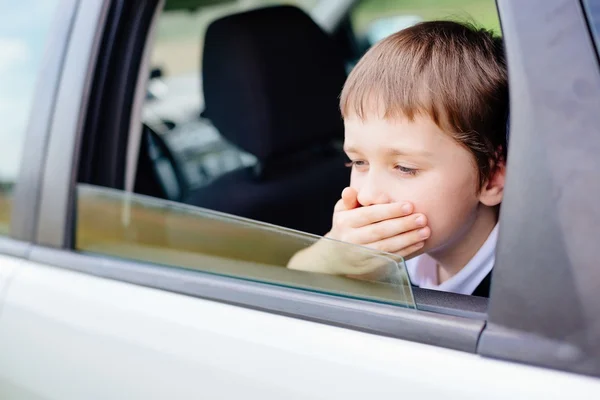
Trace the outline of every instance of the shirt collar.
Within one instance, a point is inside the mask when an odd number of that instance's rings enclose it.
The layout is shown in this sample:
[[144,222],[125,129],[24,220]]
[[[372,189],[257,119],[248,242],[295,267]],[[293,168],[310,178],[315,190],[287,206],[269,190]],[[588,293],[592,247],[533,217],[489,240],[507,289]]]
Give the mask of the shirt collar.
[[406,262],[407,269],[412,282],[422,288],[469,295],[472,294],[477,287],[493,269],[495,258],[495,251],[498,234],[498,223],[494,228],[484,243],[473,257],[456,275],[439,285],[437,283],[437,269],[435,261],[427,255],[420,256]]

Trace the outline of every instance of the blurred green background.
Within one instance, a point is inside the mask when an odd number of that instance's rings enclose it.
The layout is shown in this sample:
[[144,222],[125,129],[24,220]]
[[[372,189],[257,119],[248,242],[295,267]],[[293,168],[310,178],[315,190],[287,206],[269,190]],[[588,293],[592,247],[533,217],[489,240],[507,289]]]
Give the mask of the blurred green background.
[[499,34],[500,28],[496,6],[494,0],[361,0],[355,7],[351,16],[356,32],[363,32],[371,21],[381,17],[406,14],[419,16],[426,20],[447,19],[472,22],[480,26],[493,30]]

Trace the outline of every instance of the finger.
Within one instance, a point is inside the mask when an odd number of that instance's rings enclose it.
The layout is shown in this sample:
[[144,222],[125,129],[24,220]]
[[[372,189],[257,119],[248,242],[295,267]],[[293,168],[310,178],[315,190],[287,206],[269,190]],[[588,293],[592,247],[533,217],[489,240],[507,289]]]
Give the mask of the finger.
[[356,190],[354,188],[348,187],[342,191],[342,195],[341,196],[346,210],[349,210],[354,209],[360,206],[360,205],[357,198],[358,194]]
[[431,231],[429,227],[424,227],[389,238],[373,243],[366,245],[368,247],[381,251],[400,255],[403,256],[410,254],[406,251],[412,247],[420,244],[424,244],[424,241],[430,237]]
[[349,242],[359,244],[366,244],[378,242],[390,238],[427,226],[427,219],[425,215],[419,213],[397,218],[390,219],[382,221],[359,228],[352,230],[348,237],[344,239]]
[[347,210],[342,199],[338,200],[334,208],[334,213],[342,211],[346,211]]
[[349,210],[340,215],[340,218],[346,221],[345,224],[354,228],[358,228],[386,220],[405,216],[411,214],[413,210],[413,207],[411,203],[406,202],[404,203],[395,203],[381,204],[358,208],[353,210]]

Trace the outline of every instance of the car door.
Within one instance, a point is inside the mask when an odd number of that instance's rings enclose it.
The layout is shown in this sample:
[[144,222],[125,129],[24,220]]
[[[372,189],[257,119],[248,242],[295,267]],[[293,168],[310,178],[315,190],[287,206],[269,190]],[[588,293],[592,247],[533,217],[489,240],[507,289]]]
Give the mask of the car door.
[[[507,193],[502,212],[501,236],[490,301],[482,299],[408,288],[402,261],[347,245],[347,251],[362,252],[394,267],[401,279],[385,284],[297,272],[282,268],[287,253],[317,238],[283,228],[137,195],[125,190],[80,182],[77,173],[89,123],[90,108],[116,104],[121,111],[104,114],[104,135],[114,134],[115,148],[124,153],[123,137],[139,119],[136,109],[146,89],[130,77],[131,70],[142,75],[145,47],[162,4],[146,1],[61,0],[48,41],[51,45],[23,134],[24,148],[39,156],[18,158],[5,232],[0,238],[0,395],[2,399],[159,398],[246,398],[278,399],[438,397],[451,398],[558,398],[568,394],[593,398],[600,388],[597,338],[599,316],[593,290],[600,282],[592,267],[594,239],[598,224],[588,223],[599,214],[588,196],[600,171],[595,150],[600,86],[597,59],[581,4],[563,0],[498,3],[508,55],[511,91],[511,135]],[[111,75],[112,82],[98,80],[101,74]],[[580,140],[573,140],[572,131],[582,132]],[[564,222],[575,218],[577,230]],[[564,156],[569,163],[555,165]],[[584,213],[575,211],[584,203]]]

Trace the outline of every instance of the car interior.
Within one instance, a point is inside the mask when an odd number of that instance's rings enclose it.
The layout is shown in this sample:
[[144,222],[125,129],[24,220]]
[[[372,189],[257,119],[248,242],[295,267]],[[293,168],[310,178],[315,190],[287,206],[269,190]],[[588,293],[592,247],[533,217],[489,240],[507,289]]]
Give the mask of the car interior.
[[[346,75],[346,62],[334,39],[326,33],[302,10],[294,6],[282,5],[257,9],[225,16],[210,23],[203,42],[201,75],[204,105],[201,118],[208,120],[217,131],[221,139],[236,151],[250,154],[255,160],[250,164],[239,163],[235,169],[215,172],[207,183],[194,188],[187,182],[177,154],[173,154],[165,140],[148,126],[144,127],[137,168],[135,189],[137,193],[173,200],[319,235],[325,234],[330,226],[332,208],[349,179],[349,172],[345,165],[346,157],[341,149],[343,126],[338,107],[338,100]],[[229,153],[221,151],[220,156],[227,157]]]
[[337,108],[337,95],[341,90],[345,77],[344,63],[335,46],[327,35],[300,9],[290,6],[277,6],[232,15],[217,20],[209,25],[204,42],[202,74],[205,108],[203,115],[211,121],[225,140],[253,155],[257,160],[256,164],[225,173],[207,185],[189,192],[183,199],[185,203],[316,234],[325,234],[329,227],[332,208],[348,180],[348,172],[344,164],[344,155],[336,144],[343,138],[343,126]]

